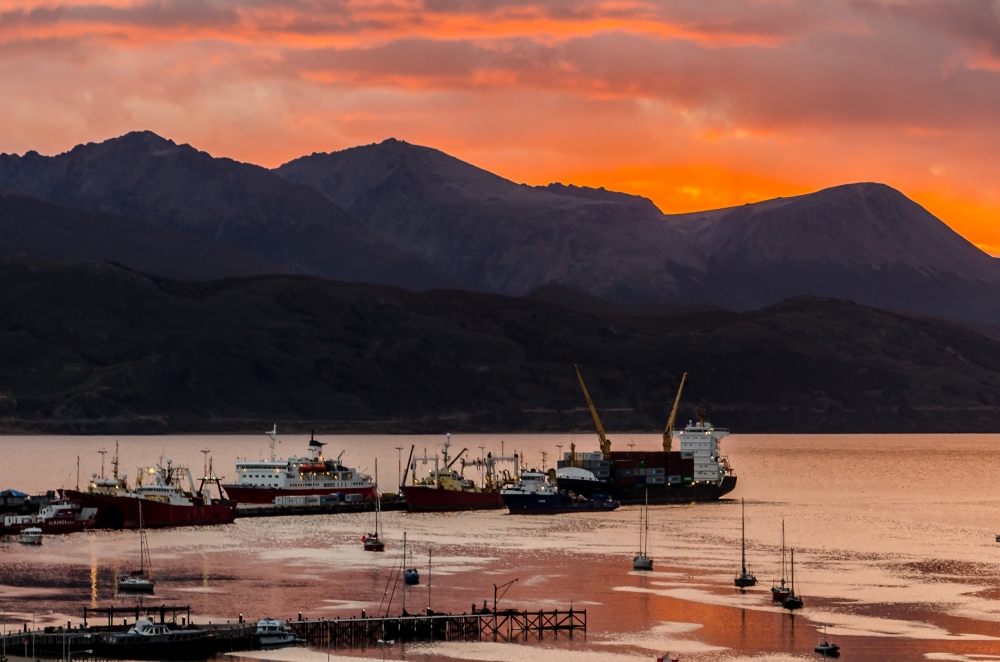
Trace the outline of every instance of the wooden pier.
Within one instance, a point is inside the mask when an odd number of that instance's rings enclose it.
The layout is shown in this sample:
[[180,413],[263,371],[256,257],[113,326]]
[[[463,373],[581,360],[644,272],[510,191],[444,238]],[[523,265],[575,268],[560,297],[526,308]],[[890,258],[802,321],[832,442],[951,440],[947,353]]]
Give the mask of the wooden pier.
[[431,612],[425,615],[418,615],[332,619],[293,620],[288,623],[297,636],[312,645],[330,648],[361,648],[389,640],[397,642],[471,640],[509,641],[526,640],[534,636],[541,638],[547,633],[567,632],[571,637],[574,632],[587,632],[587,610],[518,611],[514,609],[501,611],[480,611],[469,614],[440,614]]

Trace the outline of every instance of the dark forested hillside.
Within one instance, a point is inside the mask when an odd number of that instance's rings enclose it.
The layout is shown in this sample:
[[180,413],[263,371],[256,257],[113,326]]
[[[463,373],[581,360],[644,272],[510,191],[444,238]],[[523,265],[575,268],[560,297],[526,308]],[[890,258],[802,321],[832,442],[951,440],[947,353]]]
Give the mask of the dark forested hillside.
[[740,431],[874,431],[997,430],[1000,426],[1000,343],[955,323],[909,316],[830,299],[799,298],[746,314],[713,309],[614,308],[590,313],[543,300],[453,291],[412,292],[383,286],[344,283],[303,276],[267,276],[194,284],[156,278],[111,265],[66,265],[23,257],[0,261],[0,419],[4,430],[139,432],[254,429],[276,419],[285,428],[374,431],[586,430],[591,425],[571,369],[578,362],[609,429],[661,430],[682,372],[689,372],[681,417],[689,418],[695,402],[707,400],[716,423]]

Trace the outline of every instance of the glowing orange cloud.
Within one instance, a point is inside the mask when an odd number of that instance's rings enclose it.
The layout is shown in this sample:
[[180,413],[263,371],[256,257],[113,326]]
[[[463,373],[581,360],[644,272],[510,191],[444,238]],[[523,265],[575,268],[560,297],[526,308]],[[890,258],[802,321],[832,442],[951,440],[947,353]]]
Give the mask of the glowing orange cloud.
[[612,188],[648,196],[668,213],[732,205],[854,181],[883,181],[910,195],[976,243],[991,251],[1000,251],[1000,167],[994,155],[1000,152],[1000,20],[989,3],[942,0],[781,0],[670,0],[254,0],[0,0],[0,151],[57,150],[145,128],[220,155],[273,166],[307,152],[335,150],[392,136],[442,149],[514,180],[538,184],[554,181]]

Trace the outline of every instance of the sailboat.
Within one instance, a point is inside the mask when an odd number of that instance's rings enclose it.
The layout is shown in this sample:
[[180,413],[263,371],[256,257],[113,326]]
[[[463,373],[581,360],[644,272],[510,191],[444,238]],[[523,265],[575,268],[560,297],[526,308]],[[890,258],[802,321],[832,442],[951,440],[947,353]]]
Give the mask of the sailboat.
[[153,593],[155,584],[152,578],[152,571],[147,540],[143,524],[142,505],[141,500],[138,500],[139,531],[140,547],[140,569],[129,574],[119,574],[117,581],[118,592],[141,593]]
[[419,573],[416,568],[406,568],[407,558],[407,553],[406,534],[404,531],[403,546],[403,564],[404,570],[403,575],[405,584],[410,585],[415,585],[419,583]]
[[785,526],[783,519],[782,524],[782,541],[781,564],[781,577],[780,584],[773,584],[771,589],[772,599],[775,604],[783,604],[786,599],[790,596],[791,591],[786,585],[785,570],[786,566],[785,559]]
[[646,491],[646,501],[643,508],[640,511],[640,542],[639,551],[633,559],[633,568],[636,570],[653,570],[653,560],[648,557],[648,521],[649,517],[648,506],[648,488]]
[[378,481],[377,458],[375,464],[375,494],[376,498],[375,521],[374,533],[364,535],[362,539],[364,551],[377,552],[384,552],[385,548],[384,542],[381,538],[381,520],[380,497],[380,492],[378,488]]
[[754,586],[758,583],[754,574],[748,572],[746,566],[745,543],[745,501],[741,498],[742,518],[741,562],[741,574],[734,579],[734,583],[736,587],[744,588]]
[[786,609],[793,610],[801,608],[804,606],[802,599],[795,594],[794,587],[794,548],[791,551],[791,588],[789,596],[784,600],[783,605]]

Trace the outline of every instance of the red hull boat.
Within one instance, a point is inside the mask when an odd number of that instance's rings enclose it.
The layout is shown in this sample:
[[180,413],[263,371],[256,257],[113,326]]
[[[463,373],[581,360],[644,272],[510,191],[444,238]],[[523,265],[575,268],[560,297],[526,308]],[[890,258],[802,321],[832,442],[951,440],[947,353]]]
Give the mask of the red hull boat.
[[94,526],[95,522],[91,511],[85,516],[81,514],[78,505],[65,503],[55,503],[45,508],[36,516],[6,516],[0,529],[0,535],[17,535],[25,528],[39,528],[44,535],[63,534],[68,534],[82,531]]
[[402,491],[406,500],[407,508],[410,512],[437,512],[499,509],[504,507],[500,492],[477,492],[446,489],[431,486],[417,485],[415,486],[403,486]]
[[131,496],[121,496],[105,495],[72,491],[67,491],[67,495],[72,499],[80,501],[84,508],[98,508],[97,520],[99,528],[115,528],[136,529],[140,528],[139,503],[142,502],[142,523],[145,528],[159,528],[223,524],[231,523],[236,519],[237,503],[231,500],[215,501],[209,505],[199,503],[200,499],[196,498],[192,499],[190,505],[168,503]]

